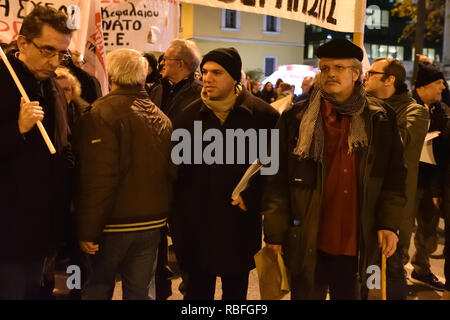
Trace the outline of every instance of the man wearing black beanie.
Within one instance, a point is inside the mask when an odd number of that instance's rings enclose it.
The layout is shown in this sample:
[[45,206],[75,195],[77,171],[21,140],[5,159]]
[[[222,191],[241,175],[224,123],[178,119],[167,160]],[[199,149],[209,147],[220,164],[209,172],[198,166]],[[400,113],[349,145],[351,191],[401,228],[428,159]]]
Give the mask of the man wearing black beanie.
[[[203,76],[203,87],[200,98],[189,105],[174,120],[174,132],[189,132],[194,145],[193,152],[189,152],[189,160],[181,162],[178,168],[178,179],[175,184],[174,209],[170,224],[177,257],[181,269],[187,272],[186,300],[214,299],[216,277],[220,275],[222,282],[222,299],[245,300],[247,295],[249,271],[254,268],[253,256],[261,248],[261,216],[259,212],[262,178],[259,173],[254,175],[249,185],[234,202],[230,199],[233,191],[251,163],[250,138],[243,138],[245,149],[225,144],[225,133],[234,132],[234,141],[239,139],[237,132],[255,132],[256,139],[261,143],[260,130],[274,128],[279,115],[270,105],[255,97],[240,84],[242,62],[238,52],[233,48],[220,48],[206,53],[200,65]],[[213,140],[205,137],[211,132],[222,133],[223,139],[219,150],[215,149],[212,163],[206,160],[207,149],[213,145],[205,142]],[[203,138],[204,151],[196,149],[199,133]],[[238,163],[242,156],[246,163]],[[172,152],[172,161],[174,161],[174,148]],[[215,137],[214,146],[218,145]]]
[[[439,167],[442,166],[442,154],[446,152],[445,148],[444,134],[432,140],[434,157],[436,161],[437,165],[421,162],[419,163],[418,182],[416,197],[416,208],[417,229],[414,240],[416,251],[411,261],[414,268],[411,274],[411,280],[425,284],[436,290],[443,291],[445,285],[431,272],[430,265],[430,256],[436,250],[438,242],[437,229],[440,215],[438,207],[437,198],[440,196],[434,193],[432,186],[439,180],[440,174]],[[420,104],[426,106],[430,115],[430,124],[428,132],[438,131],[442,133],[445,131],[447,121],[446,114],[446,106],[440,102],[442,92],[445,88],[444,83],[444,77],[437,67],[431,64],[419,63],[417,78],[415,82],[415,88],[412,94],[413,98]]]

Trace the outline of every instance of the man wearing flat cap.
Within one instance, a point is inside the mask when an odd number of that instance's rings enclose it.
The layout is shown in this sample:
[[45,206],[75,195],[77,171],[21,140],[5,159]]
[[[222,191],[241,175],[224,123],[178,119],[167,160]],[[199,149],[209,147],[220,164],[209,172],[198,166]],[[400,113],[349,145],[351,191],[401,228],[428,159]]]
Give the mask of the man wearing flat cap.
[[[437,248],[438,241],[437,230],[440,216],[438,199],[442,197],[442,194],[438,188],[433,188],[443,175],[441,174],[440,167],[444,165],[444,156],[447,151],[445,135],[442,134],[432,140],[433,155],[436,161],[436,165],[423,162],[419,162],[418,182],[416,196],[416,209],[417,229],[414,240],[416,251],[412,258],[411,262],[414,268],[411,274],[412,281],[425,284],[439,291],[444,291],[444,285],[432,272],[430,268],[430,256]],[[444,133],[447,125],[446,106],[441,102],[441,94],[445,88],[443,75],[437,67],[431,64],[423,63],[419,63],[417,77],[414,85],[415,87],[412,94],[413,98],[420,104],[427,107],[431,121],[427,132],[438,131]]]
[[[262,191],[262,176],[255,173],[248,186],[235,201],[230,200],[233,191],[253,160],[247,162],[251,156],[249,152],[250,139],[245,139],[245,155],[234,143],[230,146],[224,137],[231,132],[255,130],[259,142],[261,129],[274,129],[278,116],[276,110],[263,101],[255,97],[240,84],[242,64],[239,53],[233,48],[219,48],[209,52],[204,56],[200,66],[203,78],[203,87],[200,98],[189,105],[174,120],[174,132],[180,129],[188,130],[192,141],[197,140],[200,133],[205,141],[206,135],[213,130],[222,134],[222,145],[215,153],[221,153],[223,161],[206,162],[204,158],[200,164],[196,159],[206,153],[210,143],[203,142],[202,149],[198,151],[194,145],[187,161],[178,166],[178,179],[175,184],[174,208],[170,223],[177,259],[181,269],[187,272],[186,300],[214,300],[216,277],[220,275],[222,283],[222,300],[245,300],[247,295],[249,271],[255,267],[253,257],[261,247],[261,224],[260,207]],[[238,158],[245,159],[245,163],[240,164]]]
[[291,299],[325,299],[328,291],[331,299],[359,299],[362,285],[366,285],[367,267],[377,262],[384,242],[384,254],[389,258],[395,251],[398,240],[397,231],[401,217],[400,213],[405,203],[405,185],[406,171],[403,158],[403,149],[395,117],[395,113],[380,100],[367,96],[361,81],[363,51],[348,40],[333,40],[318,48],[320,78],[309,99],[297,103],[282,115],[277,125],[280,131],[280,167],[277,174],[268,178],[263,198],[264,239],[270,249],[282,253],[291,276]]

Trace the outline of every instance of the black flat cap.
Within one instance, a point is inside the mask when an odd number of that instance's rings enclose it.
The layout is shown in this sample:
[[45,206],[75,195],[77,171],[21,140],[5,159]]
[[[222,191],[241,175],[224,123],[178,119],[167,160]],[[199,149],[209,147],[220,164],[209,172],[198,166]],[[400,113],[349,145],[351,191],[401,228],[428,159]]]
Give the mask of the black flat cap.
[[325,43],[318,48],[317,53],[317,58],[333,58],[342,59],[355,58],[362,62],[363,58],[363,50],[358,46],[354,44],[350,41],[345,39],[336,39]]

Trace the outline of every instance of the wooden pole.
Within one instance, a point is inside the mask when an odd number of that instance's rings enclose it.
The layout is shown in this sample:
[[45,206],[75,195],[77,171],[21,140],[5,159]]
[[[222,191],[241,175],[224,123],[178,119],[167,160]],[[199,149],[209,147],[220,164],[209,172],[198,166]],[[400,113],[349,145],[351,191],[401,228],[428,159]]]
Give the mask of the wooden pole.
[[[25,100],[29,104],[30,100],[15,72],[8,60],[3,50],[0,47],[0,55],[2,59],[7,67],[14,81],[22,96]],[[38,120],[36,123],[41,134],[51,154],[55,154],[56,152],[55,148],[52,143],[42,123]]]
[[357,45],[361,48],[363,49],[364,47],[364,34],[365,16],[366,4],[366,0],[362,0],[360,1],[356,1],[355,10],[355,15],[354,20],[355,28],[356,32],[354,32],[353,37],[353,43]]
[[414,61],[413,77],[411,82],[413,85],[417,76],[419,58],[418,58],[417,54],[422,54],[423,48],[423,43],[425,32],[426,5],[425,0],[419,0],[417,6],[418,14],[418,18],[416,27],[415,50],[415,56],[413,57]]
[[383,252],[386,246],[386,244],[387,243],[383,242],[382,249],[382,254],[381,252],[382,257],[381,270],[381,280],[382,300],[387,300],[386,287],[386,257]]

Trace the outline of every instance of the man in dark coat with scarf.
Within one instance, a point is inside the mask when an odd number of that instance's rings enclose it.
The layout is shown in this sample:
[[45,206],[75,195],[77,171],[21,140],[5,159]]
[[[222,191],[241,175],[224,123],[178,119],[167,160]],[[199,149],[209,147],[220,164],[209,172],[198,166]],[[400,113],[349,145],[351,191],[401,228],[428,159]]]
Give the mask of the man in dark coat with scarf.
[[[67,16],[63,13],[47,7],[38,6],[24,19],[17,41],[19,51],[7,57],[32,102],[26,103],[23,99],[4,63],[0,63],[0,95],[2,99],[2,116],[0,120],[0,203],[2,203],[0,230],[0,299],[37,299],[38,295],[45,258],[56,246],[56,235],[68,195],[64,192],[68,189],[69,147],[68,138],[69,130],[66,118],[66,103],[64,93],[54,78],[54,72],[63,60],[68,58],[67,49],[70,43],[72,30],[67,28]],[[51,155],[36,125],[39,119],[42,123],[56,148],[56,154]]]
[[[211,146],[205,142],[198,144],[193,140],[193,148],[182,152],[185,159],[188,152],[191,156],[179,165],[178,179],[175,185],[175,197],[173,215],[170,223],[176,252],[180,267],[188,273],[188,284],[185,299],[214,299],[216,276],[220,276],[222,281],[223,299],[246,300],[249,272],[254,266],[253,256],[261,247],[261,227],[260,204],[262,175],[255,174],[247,187],[234,202],[231,198],[232,192],[253,160],[249,149],[257,144],[244,141],[245,150],[225,143],[225,137],[214,152],[215,161],[209,162],[205,156]],[[201,139],[208,141],[207,135],[212,132],[224,136],[232,130],[255,131],[255,139],[261,140],[261,129],[273,129],[278,118],[277,112],[266,103],[255,97],[240,84],[242,63],[238,52],[233,48],[219,48],[206,54],[201,63],[201,69],[203,76],[203,87],[201,97],[188,106],[174,121],[174,134],[186,133],[193,139]],[[174,157],[176,145],[172,151],[172,161],[179,163]],[[201,162],[198,158],[205,158]]]
[[394,112],[380,100],[367,96],[361,82],[363,51],[348,40],[333,40],[318,48],[319,66],[321,71],[319,84],[311,94],[310,99],[299,102],[281,116],[277,126],[280,130],[280,169],[276,175],[269,177],[263,200],[264,228],[265,241],[275,253],[282,252],[291,277],[291,299],[325,299],[328,289],[331,299],[358,299],[361,284],[365,285],[369,266],[376,263],[383,243],[385,247],[382,252],[389,258],[395,251],[398,240],[397,233],[405,200],[405,184],[406,170],[404,166],[403,151]]

